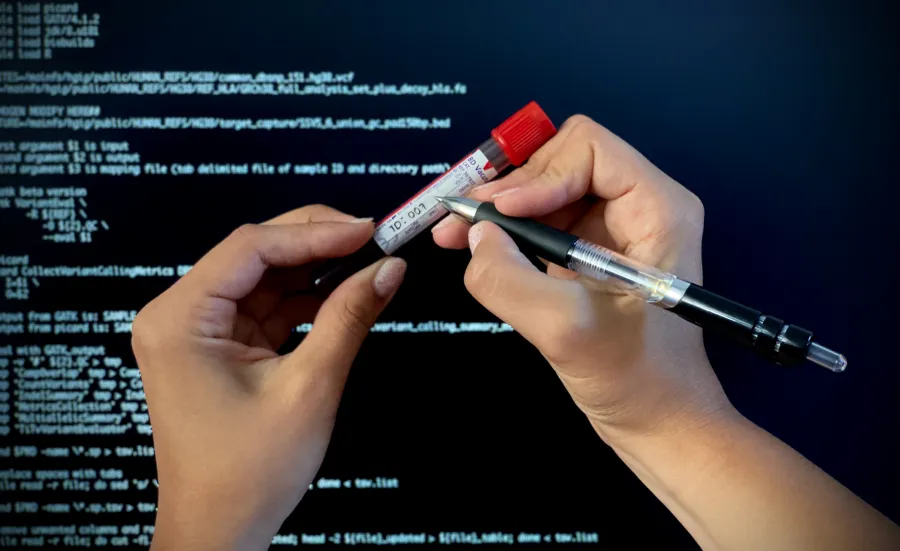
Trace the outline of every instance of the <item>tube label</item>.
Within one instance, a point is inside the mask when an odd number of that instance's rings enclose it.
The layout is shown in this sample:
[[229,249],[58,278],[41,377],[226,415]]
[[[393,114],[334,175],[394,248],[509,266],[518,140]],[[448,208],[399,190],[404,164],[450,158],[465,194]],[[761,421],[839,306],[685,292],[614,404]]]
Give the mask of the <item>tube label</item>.
[[387,255],[391,254],[426,228],[446,214],[447,210],[437,201],[436,197],[449,196],[461,196],[474,187],[491,181],[498,173],[481,150],[476,150],[444,174],[432,182],[375,226],[374,240]]

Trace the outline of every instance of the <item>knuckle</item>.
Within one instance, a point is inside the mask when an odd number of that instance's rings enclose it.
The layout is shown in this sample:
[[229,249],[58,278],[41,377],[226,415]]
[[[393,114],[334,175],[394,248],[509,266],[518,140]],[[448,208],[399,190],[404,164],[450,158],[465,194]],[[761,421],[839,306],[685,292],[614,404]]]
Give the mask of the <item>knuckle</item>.
[[542,147],[531,156],[518,170],[523,171],[529,178],[535,178],[539,176],[543,169],[552,159],[550,151],[546,148]]
[[239,255],[249,251],[256,251],[264,246],[263,232],[265,227],[259,224],[245,223],[234,230],[229,239],[233,244],[229,243],[228,247],[232,254]]
[[575,114],[566,119],[561,127],[562,128],[568,128],[570,127],[574,130],[578,126],[586,124],[595,124],[593,120],[589,117],[583,114]]
[[483,257],[475,256],[470,262],[466,270],[464,277],[464,283],[466,288],[476,299],[483,300],[488,300],[495,295],[500,287],[501,278],[497,271],[495,262]]
[[570,134],[572,136],[577,140],[594,141],[602,127],[595,121],[587,117],[581,116],[583,117],[572,123]]
[[549,162],[544,170],[539,177],[544,182],[548,184],[558,184],[567,180],[572,168],[561,165],[563,163],[555,159]]
[[705,214],[705,208],[699,197],[685,188],[680,187],[676,197],[671,204],[665,205],[660,210],[660,218],[659,223],[660,233],[675,236],[679,235],[686,236],[694,236],[697,232],[702,232]]
[[341,303],[336,313],[338,320],[343,329],[353,337],[361,339],[367,335],[374,321],[369,314],[368,310],[361,300],[357,300],[349,299]]
[[540,167],[545,166],[550,160],[550,150],[545,147],[541,147],[534,153],[531,156],[523,166],[518,169],[525,172],[531,176],[536,176],[540,171]]
[[307,220],[312,221],[318,216],[331,214],[340,212],[335,209],[324,204],[318,203],[313,203],[297,209],[297,213]]
[[258,224],[246,223],[240,226],[233,231],[231,237],[235,240],[241,243],[249,243],[254,241],[257,237],[260,231],[260,227]]
[[155,300],[140,310],[132,321],[132,338],[131,336],[132,347],[136,355],[142,355],[153,349],[158,341],[158,325],[155,320],[154,310],[156,309]]
[[535,344],[547,359],[558,364],[564,364],[572,361],[577,357],[585,354],[585,351],[597,337],[596,330],[596,325],[592,317],[583,315],[567,316],[561,316],[558,309],[549,314],[544,323],[544,328]]
[[291,210],[277,216],[265,222],[264,225],[273,225],[294,224],[307,223],[318,218],[328,218],[334,214],[340,212],[322,204],[309,204]]
[[694,194],[689,192],[683,222],[684,227],[685,225],[684,233],[687,239],[692,240],[701,240],[704,229],[705,208],[699,197]]
[[687,218],[693,223],[702,225],[705,217],[705,208],[701,199],[695,194],[693,192],[687,191],[687,196],[685,212]]

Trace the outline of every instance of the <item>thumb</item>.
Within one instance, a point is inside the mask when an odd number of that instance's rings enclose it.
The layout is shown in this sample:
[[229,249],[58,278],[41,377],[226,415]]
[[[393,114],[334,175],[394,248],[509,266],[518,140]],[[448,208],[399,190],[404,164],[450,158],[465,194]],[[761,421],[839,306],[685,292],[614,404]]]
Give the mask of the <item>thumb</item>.
[[549,358],[561,361],[571,347],[573,338],[577,338],[593,321],[584,305],[591,303],[588,291],[576,281],[551,277],[541,272],[521,253],[512,239],[498,226],[490,222],[479,222],[469,230],[469,239],[472,257],[465,274],[465,285],[474,298],[491,312],[511,326]]
[[296,351],[292,354],[303,358],[300,363],[304,364],[304,371],[311,369],[324,371],[319,377],[327,378],[342,387],[350,367],[363,341],[377,318],[390,301],[402,282],[406,269],[406,263],[402,259],[390,257],[379,261],[351,276],[333,291],[321,306],[314,320],[312,328]]

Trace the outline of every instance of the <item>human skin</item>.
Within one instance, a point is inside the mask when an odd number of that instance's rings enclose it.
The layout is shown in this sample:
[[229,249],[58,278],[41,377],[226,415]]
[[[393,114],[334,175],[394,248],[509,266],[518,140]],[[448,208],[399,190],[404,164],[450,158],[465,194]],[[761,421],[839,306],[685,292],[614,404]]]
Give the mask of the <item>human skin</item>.
[[[897,526],[781,441],[750,422],[731,405],[706,358],[700,329],[658,308],[653,308],[611,286],[590,281],[551,263],[543,274],[519,252],[510,237],[490,221],[469,226],[451,217],[433,229],[434,241],[443,247],[472,249],[472,257],[465,274],[466,289],[483,305],[514,328],[540,350],[598,434],[669,509],[704,549],[776,550],[900,549],[900,531]],[[521,168],[472,192],[475,199],[493,201],[500,212],[510,216],[534,217],[642,261],[701,284],[701,243],[704,210],[701,201],[617,136],[585,116],[570,118],[555,136]]]

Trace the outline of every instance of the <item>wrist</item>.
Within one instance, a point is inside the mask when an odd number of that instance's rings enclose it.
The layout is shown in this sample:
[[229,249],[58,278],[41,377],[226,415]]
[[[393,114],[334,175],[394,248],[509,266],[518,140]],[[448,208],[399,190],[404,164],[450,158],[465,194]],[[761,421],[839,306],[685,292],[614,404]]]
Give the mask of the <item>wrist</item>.
[[714,486],[723,484],[723,471],[727,471],[728,466],[739,462],[740,453],[735,442],[746,441],[756,427],[732,407],[689,415],[684,414],[660,426],[656,430],[639,432],[605,428],[601,435],[625,464],[638,478],[679,520],[703,548],[717,548],[717,542],[709,538],[704,527],[704,512],[696,510],[698,503],[705,503],[712,490],[710,484]]
[[630,363],[627,374],[617,375],[611,386],[606,378],[588,386],[582,381],[575,381],[569,385],[573,398],[586,414],[598,435],[611,447],[624,449],[640,443],[691,437],[706,428],[741,419],[741,415],[730,402],[707,359],[701,341],[683,337],[677,345],[667,346],[653,353],[646,351],[643,359]]
[[217,525],[214,521],[194,519],[178,519],[162,516],[158,513],[150,551],[172,551],[176,550],[193,551],[206,551],[221,550],[228,551],[240,549],[240,537],[232,533],[230,527]]
[[732,433],[746,426],[750,422],[733,407],[727,399],[721,400],[693,400],[680,407],[669,408],[664,415],[655,416],[653,421],[627,424],[591,419],[592,426],[600,437],[619,454],[640,455],[645,451],[651,451],[658,448],[682,448],[693,443],[701,443],[717,434]]
[[247,551],[268,549],[272,536],[261,533],[259,524],[246,519],[236,518],[231,514],[220,514],[215,510],[217,506],[205,507],[166,507],[161,503],[158,509],[150,551],[168,551],[172,550],[187,551]]

